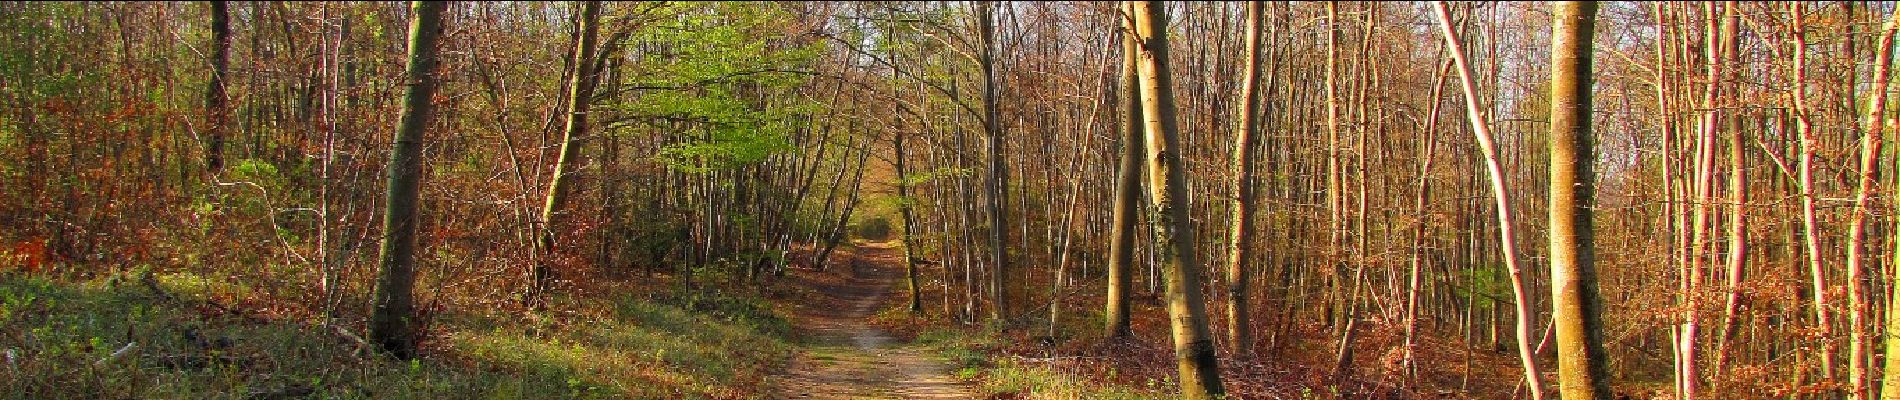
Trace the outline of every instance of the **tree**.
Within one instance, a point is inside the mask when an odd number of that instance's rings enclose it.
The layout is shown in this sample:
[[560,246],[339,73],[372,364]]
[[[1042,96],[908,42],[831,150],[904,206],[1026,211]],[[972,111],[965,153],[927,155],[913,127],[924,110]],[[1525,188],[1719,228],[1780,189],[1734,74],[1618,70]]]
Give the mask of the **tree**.
[[448,6],[448,2],[414,1],[411,6],[414,11],[410,21],[408,50],[409,56],[404,75],[406,88],[388,171],[388,185],[380,260],[380,271],[369,324],[368,340],[397,358],[407,359],[416,356],[417,324],[414,308],[415,256],[418,227],[423,134],[433,114],[432,98],[437,88],[438,47],[443,29],[442,15]]
[[1131,288],[1133,275],[1132,269],[1136,262],[1134,248],[1142,206],[1140,193],[1145,144],[1138,72],[1139,44],[1132,23],[1124,23],[1129,29],[1122,31],[1123,59],[1119,91],[1118,107],[1121,111],[1119,159],[1113,191],[1112,230],[1110,240],[1107,272],[1108,280],[1105,302],[1106,336],[1112,338],[1126,338],[1130,336],[1129,292]]
[[993,263],[992,280],[994,300],[992,316],[1007,328],[1009,281],[1008,235],[1009,229],[1008,208],[1008,170],[1004,153],[1006,149],[1001,130],[997,107],[997,82],[995,68],[995,29],[994,2],[982,1],[977,4],[977,16],[979,20],[980,63],[983,79],[983,95],[984,129],[987,136],[988,164],[990,179],[986,180],[990,221],[990,238]]
[[1836,353],[1826,279],[1827,275],[1822,261],[1813,173],[1813,162],[1817,140],[1809,116],[1810,108],[1807,102],[1807,49],[1804,6],[1799,2],[1790,2],[1788,6],[1794,59],[1791,64],[1794,84],[1791,100],[1797,135],[1800,145],[1798,164],[1799,195],[1802,199],[1801,208],[1801,221],[1805,254],[1810,276],[1812,309],[1815,315],[1814,323],[1823,336],[1827,337],[1821,345],[1821,380],[1833,379]]
[[225,139],[225,129],[230,114],[227,104],[226,82],[229,66],[231,35],[227,2],[222,0],[210,2],[211,12],[211,28],[213,36],[212,53],[212,72],[207,85],[205,99],[208,117],[206,130],[209,142],[206,157],[206,167],[209,171],[216,172],[223,170],[223,151]]
[[894,164],[897,177],[896,185],[898,196],[904,252],[909,303],[909,312],[920,313],[922,309],[918,267],[919,260],[914,239],[913,208],[913,201],[910,188],[911,184],[906,165],[905,132],[899,131],[893,137]]
[[[551,254],[555,248],[557,218],[561,215],[575,185],[574,170],[580,162],[580,141],[586,136],[588,116],[598,75],[593,62],[599,28],[600,1],[583,1],[580,5],[578,23],[580,34],[577,38],[571,64],[576,72],[568,83],[567,115],[560,150],[550,182],[545,204],[540,217],[541,224],[537,244],[540,250]],[[552,279],[548,264],[551,257],[544,257],[532,267],[523,301],[538,308]]]
[[[1721,335],[1718,339],[1713,370],[1719,373],[1726,371],[1729,354],[1729,342],[1737,335],[1742,290],[1743,268],[1748,258],[1747,233],[1747,219],[1748,185],[1745,153],[1747,148],[1745,135],[1739,124],[1740,118],[1730,118],[1728,160],[1729,168],[1728,185],[1730,189],[1729,197],[1728,250],[1726,254],[1726,266],[1727,294],[1724,303]],[[1734,64],[1739,52],[1739,42],[1737,32],[1740,24],[1738,6],[1731,0],[1725,10],[1725,22],[1722,28],[1724,63]],[[1736,68],[1725,69],[1727,75],[1720,78],[1725,84],[1729,99],[1737,95]]]
[[1211,333],[1207,324],[1199,277],[1201,267],[1196,250],[1196,235],[1187,204],[1189,194],[1181,154],[1169,66],[1165,5],[1158,1],[1136,1],[1129,4],[1132,27],[1140,42],[1138,72],[1142,105],[1149,193],[1155,209],[1155,225],[1167,282],[1166,297],[1183,398],[1197,400],[1218,398],[1224,394]]
[[[1873,99],[1868,116],[1867,137],[1873,140],[1879,140],[1880,134],[1886,124],[1884,109],[1890,77],[1892,58],[1891,49],[1898,24],[1900,24],[1900,11],[1895,11],[1883,25],[1876,58],[1876,80]],[[1879,399],[1900,399],[1900,314],[1894,311],[1900,309],[1900,284],[1889,283],[1894,293],[1889,298],[1889,305],[1885,322],[1883,375]],[[1900,246],[1896,246],[1892,254],[1894,263],[1900,266]],[[1894,196],[1892,201],[1900,205],[1900,196]],[[1857,217],[1861,215],[1862,211],[1856,211]],[[1858,205],[1865,206],[1865,202]]]
[[1258,102],[1257,90],[1261,60],[1260,47],[1263,11],[1261,2],[1247,2],[1246,50],[1247,58],[1241,90],[1233,156],[1232,190],[1236,198],[1231,213],[1227,259],[1227,282],[1229,299],[1227,311],[1227,338],[1235,352],[1243,356],[1252,348],[1251,312],[1248,306],[1251,270],[1246,263],[1252,258],[1252,250],[1248,244],[1251,238],[1252,218],[1255,208],[1255,191],[1253,179],[1254,161],[1257,157],[1258,146],[1253,143],[1258,128],[1255,113]]
[[1444,2],[1436,0],[1433,5],[1449,50],[1459,75],[1469,121],[1489,174],[1499,227],[1499,243],[1505,266],[1510,278],[1517,315],[1514,332],[1520,360],[1531,398],[1542,399],[1538,369],[1532,348],[1530,328],[1532,315],[1522,272],[1517,261],[1517,253],[1509,193],[1503,171],[1498,159],[1486,118],[1480,108],[1476,87],[1461,45]]
[[[1862,253],[1866,243],[1868,210],[1871,206],[1884,138],[1886,103],[1893,55],[1892,50],[1896,28],[1896,18],[1900,18],[1900,11],[1895,11],[1884,24],[1878,37],[1871,95],[1863,120],[1862,151],[1860,155],[1859,174],[1850,225],[1846,265],[1849,275],[1850,318],[1853,328],[1850,335],[1851,362],[1850,395],[1856,399],[1869,399],[1872,381],[1869,359],[1873,344],[1868,331],[1872,324],[1870,295]],[[1900,382],[1895,382],[1900,364],[1894,357],[1900,353],[1895,347],[1900,341],[1894,338],[1899,333],[1893,330],[1895,320],[1890,307],[1885,341],[1887,359],[1882,390],[1883,398],[1892,399],[1900,398]]]
[[1594,2],[1565,1],[1553,4],[1551,80],[1551,103],[1549,210],[1552,307],[1558,357],[1559,391],[1565,399],[1610,399],[1613,393],[1609,391],[1595,265],[1593,214],[1595,187],[1595,141],[1592,132],[1592,56],[1596,6]]

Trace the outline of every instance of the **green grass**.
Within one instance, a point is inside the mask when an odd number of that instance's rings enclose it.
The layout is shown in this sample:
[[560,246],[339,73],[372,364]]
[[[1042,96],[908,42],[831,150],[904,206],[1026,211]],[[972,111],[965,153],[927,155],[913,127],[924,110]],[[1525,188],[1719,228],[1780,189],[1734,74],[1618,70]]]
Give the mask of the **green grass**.
[[790,351],[783,338],[788,325],[757,301],[715,296],[650,300],[627,296],[601,300],[581,316],[537,325],[511,320],[518,317],[471,314],[438,317],[433,348],[424,358],[407,362],[357,356],[355,344],[329,329],[301,321],[261,320],[224,315],[198,300],[209,290],[253,290],[186,275],[163,276],[158,284],[181,299],[169,302],[142,285],[107,281],[63,282],[42,278],[0,274],[0,378],[0,399],[75,398],[120,399],[227,399],[268,397],[361,399],[676,398],[759,398],[766,374],[781,365]]
[[993,358],[989,355],[997,348],[998,336],[994,329],[963,330],[938,328],[927,330],[919,334],[917,341],[933,349],[952,364],[959,379],[976,382],[983,397],[1012,396],[1035,399],[1140,399],[1165,398],[1173,396],[1159,385],[1147,388],[1123,386],[1093,382],[1089,377],[1052,369],[1045,366],[1022,364],[1011,358]]

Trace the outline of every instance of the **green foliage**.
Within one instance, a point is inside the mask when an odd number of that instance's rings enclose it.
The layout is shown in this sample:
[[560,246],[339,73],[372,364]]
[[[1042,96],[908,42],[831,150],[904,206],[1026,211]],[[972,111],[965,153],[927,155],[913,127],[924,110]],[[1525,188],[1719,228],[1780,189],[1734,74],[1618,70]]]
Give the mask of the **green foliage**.
[[61,128],[58,114],[44,110],[49,107],[66,108],[74,101],[91,93],[102,81],[101,76],[69,49],[76,41],[69,25],[87,12],[84,3],[44,3],[40,4],[10,4],[0,7],[0,90],[0,104],[8,104],[10,109],[0,111],[0,179],[26,173],[38,166],[20,164],[23,157],[13,152],[36,140],[47,140],[49,131]]
[[1478,297],[1492,299],[1507,299],[1511,297],[1509,276],[1502,268],[1494,265],[1490,266],[1479,264],[1470,269],[1462,270],[1457,272],[1464,284],[1454,286],[1453,290],[1459,295],[1467,298]]
[[19,129],[10,118],[4,115],[0,115],[0,152],[7,151],[18,145]]
[[896,229],[888,218],[881,215],[871,217],[852,225],[852,229],[853,235],[859,238],[876,241],[880,241],[890,239],[893,235]]
[[257,159],[242,159],[230,167],[231,178],[240,181],[250,181],[266,188],[275,188],[280,186],[282,178],[277,167],[268,161]]
[[910,186],[916,186],[931,182],[939,179],[970,176],[976,171],[972,168],[943,167],[931,170],[911,172],[901,179],[900,183]]
[[661,149],[659,159],[671,168],[689,172],[702,173],[732,168],[759,162],[774,154],[794,149],[788,138],[773,131],[731,123],[704,129],[701,137],[669,145]]
[[613,107],[636,118],[654,121],[674,142],[661,149],[658,159],[673,169],[701,173],[758,163],[775,154],[793,150],[789,136],[795,126],[803,125],[796,117],[815,113],[821,106],[808,99],[765,99],[758,94],[787,90],[805,82],[805,76],[796,72],[815,61],[823,47],[816,44],[794,45],[784,30],[772,25],[790,16],[771,3],[716,2],[712,3],[669,3],[658,15],[678,15],[644,28],[634,36],[636,42],[651,43],[668,50],[644,53],[633,64],[642,70],[630,74],[625,85],[639,89],[637,96]]

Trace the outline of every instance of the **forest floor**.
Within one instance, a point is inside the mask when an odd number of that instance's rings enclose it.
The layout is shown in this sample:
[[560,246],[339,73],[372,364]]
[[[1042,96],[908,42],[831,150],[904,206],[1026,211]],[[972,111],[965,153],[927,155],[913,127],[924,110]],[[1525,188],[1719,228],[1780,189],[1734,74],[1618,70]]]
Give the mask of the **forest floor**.
[[903,279],[902,255],[893,242],[860,244],[853,259],[833,273],[800,271],[793,281],[815,291],[814,302],[799,305],[794,317],[794,333],[804,348],[775,379],[776,399],[822,398],[827,399],[953,399],[976,398],[969,385],[954,378],[950,364],[922,346],[904,340],[874,325],[873,320],[877,313],[899,300],[897,286]]

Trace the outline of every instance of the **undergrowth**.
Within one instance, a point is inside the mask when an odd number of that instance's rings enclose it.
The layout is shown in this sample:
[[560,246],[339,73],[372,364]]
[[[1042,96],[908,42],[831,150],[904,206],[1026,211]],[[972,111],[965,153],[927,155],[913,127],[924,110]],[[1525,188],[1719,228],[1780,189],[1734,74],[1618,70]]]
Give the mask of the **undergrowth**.
[[1066,367],[1062,364],[1009,354],[1002,341],[1003,335],[993,328],[959,329],[952,327],[937,327],[924,330],[916,337],[918,343],[928,346],[952,364],[957,378],[976,383],[982,397],[991,398],[1066,399],[1148,399],[1172,397],[1173,383],[1154,381],[1146,387],[1116,383],[1112,380],[1095,379],[1092,374],[1114,374],[1114,370],[1086,372]]
[[88,398],[93,399],[140,399],[335,398],[339,399],[698,398],[760,398],[765,376],[783,363],[790,350],[784,339],[789,324],[758,299],[713,295],[645,297],[626,295],[568,300],[567,315],[449,314],[435,317],[433,339],[424,357],[406,362],[366,354],[351,333],[322,322],[250,317],[208,301],[209,291],[238,286],[204,284],[209,279],[185,274],[167,275],[142,283],[134,279],[61,280],[18,274],[0,274],[0,389],[0,399]]

